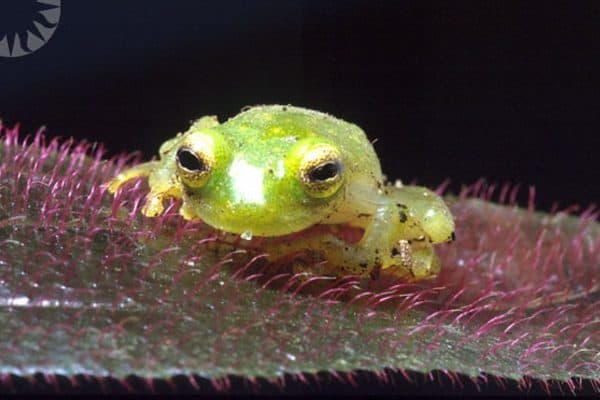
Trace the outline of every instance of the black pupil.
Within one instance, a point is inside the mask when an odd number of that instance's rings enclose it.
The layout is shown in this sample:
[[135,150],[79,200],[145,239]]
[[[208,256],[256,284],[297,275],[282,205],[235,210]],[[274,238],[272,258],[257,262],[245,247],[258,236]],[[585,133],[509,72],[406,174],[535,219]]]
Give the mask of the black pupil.
[[192,171],[196,172],[205,170],[205,166],[201,159],[198,158],[191,150],[187,149],[180,149],[177,153],[177,158],[180,165],[186,169]]
[[309,174],[309,179],[312,181],[324,181],[333,178],[338,175],[339,171],[339,165],[335,162],[328,162],[313,169]]

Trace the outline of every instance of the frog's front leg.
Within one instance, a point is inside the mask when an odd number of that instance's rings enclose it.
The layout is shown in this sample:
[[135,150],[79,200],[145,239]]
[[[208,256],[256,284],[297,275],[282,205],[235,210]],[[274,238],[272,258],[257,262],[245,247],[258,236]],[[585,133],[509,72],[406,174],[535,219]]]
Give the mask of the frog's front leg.
[[114,193],[127,182],[138,177],[148,177],[148,182],[150,187],[150,191],[146,196],[145,204],[142,208],[142,213],[146,216],[151,217],[155,217],[163,213],[164,209],[164,202],[170,198],[181,198],[181,185],[175,181],[172,174],[162,166],[160,161],[150,161],[132,167],[121,172],[107,184],[108,192]]
[[133,179],[140,177],[147,177],[160,165],[160,161],[152,161],[143,163],[127,169],[121,172],[107,183],[106,186],[109,192],[113,194],[117,192],[117,190],[127,182]]

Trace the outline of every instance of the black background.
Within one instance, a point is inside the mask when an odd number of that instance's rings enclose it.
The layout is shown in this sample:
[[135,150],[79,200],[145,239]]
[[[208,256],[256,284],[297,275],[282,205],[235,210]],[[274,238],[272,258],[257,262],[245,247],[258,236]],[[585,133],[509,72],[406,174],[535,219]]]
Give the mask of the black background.
[[247,105],[270,103],[292,104],[325,111],[362,126],[375,143],[387,176],[435,186],[449,176],[455,189],[480,177],[537,186],[538,205],[547,210],[556,199],[561,205],[597,203],[600,196],[597,151],[600,144],[600,3],[568,2],[468,2],[319,0],[287,1],[91,1],[63,0],[61,23],[51,40],[40,50],[24,58],[0,60],[0,118],[10,125],[19,122],[27,134],[46,124],[49,134],[103,142],[111,154],[141,150],[145,159],[154,155],[162,141],[187,128],[191,120],[206,114],[217,114],[222,121]]
[[591,7],[582,2],[518,2],[328,1],[85,1],[63,0],[61,23],[51,40],[39,51],[21,59],[0,59],[0,117],[8,124],[20,122],[25,132],[33,132],[41,125],[46,125],[50,134],[104,142],[111,154],[141,150],[145,159],[154,155],[163,140],[188,127],[189,121],[205,114],[217,114],[222,120],[236,114],[243,106],[266,103],[288,103],[325,111],[361,125],[376,142],[385,172],[391,177],[435,186],[449,176],[455,189],[480,177],[537,186],[538,206],[548,209],[555,199],[562,205],[597,203],[600,194],[598,166],[595,157],[599,145],[600,119],[600,3]]

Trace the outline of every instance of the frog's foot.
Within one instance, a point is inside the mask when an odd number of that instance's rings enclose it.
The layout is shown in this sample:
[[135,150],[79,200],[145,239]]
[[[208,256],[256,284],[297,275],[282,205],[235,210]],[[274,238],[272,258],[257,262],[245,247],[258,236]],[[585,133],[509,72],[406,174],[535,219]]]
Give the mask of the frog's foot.
[[164,193],[158,192],[150,192],[146,197],[145,203],[141,210],[142,214],[148,217],[155,217],[162,214],[164,210],[164,205],[163,203],[166,199]]
[[[176,194],[169,191],[152,191],[146,195],[146,200],[142,209],[142,214],[148,217],[155,217],[161,215],[165,211],[164,202],[172,198],[177,198]],[[194,221],[200,221],[200,219],[189,206],[184,203],[180,207],[178,212],[184,219]]]
[[417,241],[399,240],[397,244],[392,250],[391,255],[391,260],[388,260],[389,264],[381,266],[383,270],[390,274],[411,279],[418,280],[435,277],[441,271],[441,263],[438,256],[436,255],[432,245],[427,240]]
[[[269,255],[270,260],[279,263],[283,260],[283,264],[291,258],[294,272],[307,272],[313,275],[343,276],[352,275],[364,278],[369,277],[378,270],[381,264],[379,259],[372,254],[369,250],[356,245],[350,244],[339,238],[328,234],[297,238],[287,241],[266,244],[264,248]],[[303,257],[297,256],[304,253]]]
[[327,271],[324,265],[324,260],[323,255],[318,252],[311,250],[307,248],[303,249],[298,245],[282,243],[269,243],[264,246],[268,254],[269,261],[277,265],[285,267],[288,272],[291,266],[291,272],[301,280],[306,280],[314,276],[326,275]]

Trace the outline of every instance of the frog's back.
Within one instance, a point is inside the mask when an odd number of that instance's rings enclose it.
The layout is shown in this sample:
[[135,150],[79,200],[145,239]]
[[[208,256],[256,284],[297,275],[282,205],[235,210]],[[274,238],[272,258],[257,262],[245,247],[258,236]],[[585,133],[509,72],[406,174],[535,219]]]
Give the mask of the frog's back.
[[299,107],[277,105],[253,106],[222,124],[225,133],[232,132],[228,136],[234,140],[239,148],[265,145],[270,147],[272,154],[286,151],[287,146],[291,146],[298,140],[312,136],[323,137],[335,143],[346,157],[346,168],[348,172],[355,174],[365,174],[381,181],[381,170],[379,160],[371,143],[362,129],[356,125],[342,120],[325,113]]

